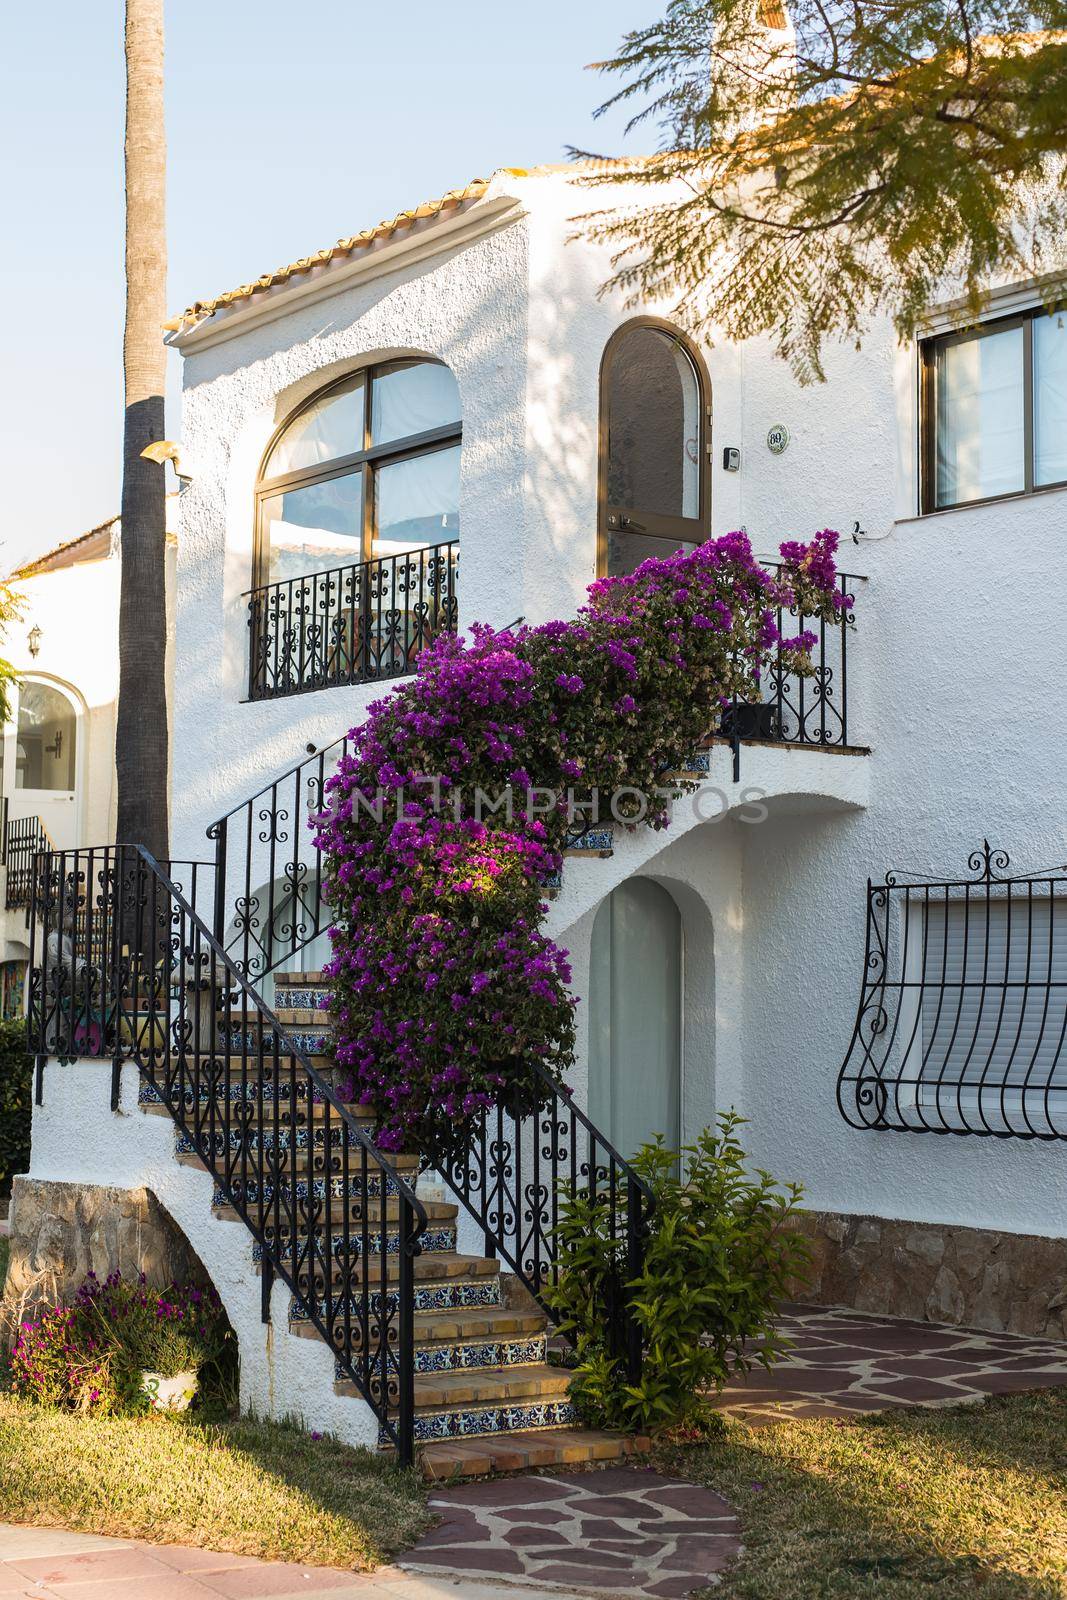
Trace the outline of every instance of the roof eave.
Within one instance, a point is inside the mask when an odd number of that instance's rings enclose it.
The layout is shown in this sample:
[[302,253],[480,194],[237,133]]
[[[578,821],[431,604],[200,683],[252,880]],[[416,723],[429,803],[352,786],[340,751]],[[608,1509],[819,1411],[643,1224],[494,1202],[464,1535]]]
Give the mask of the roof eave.
[[417,221],[385,238],[375,240],[346,257],[316,265],[305,272],[216,309],[165,334],[165,343],[184,352],[207,348],[246,331],[250,327],[287,315],[295,308],[334,295],[359,280],[364,281],[481,236],[516,221],[524,212],[517,194],[496,190],[437,216]]

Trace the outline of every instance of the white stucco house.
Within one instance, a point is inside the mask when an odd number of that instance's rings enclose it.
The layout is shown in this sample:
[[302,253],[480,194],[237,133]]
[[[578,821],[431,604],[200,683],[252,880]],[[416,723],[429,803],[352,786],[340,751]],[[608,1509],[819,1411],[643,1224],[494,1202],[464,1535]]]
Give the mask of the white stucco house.
[[[805,1185],[820,1275],[813,1291],[865,1307],[1062,1334],[1067,1272],[1067,898],[1063,804],[1067,759],[1050,707],[1065,655],[1057,602],[1067,574],[1067,316],[1047,315],[1034,284],[996,288],[982,326],[960,331],[951,299],[931,310],[929,339],[901,347],[887,322],[856,348],[831,351],[824,385],[800,389],[766,343],[691,342],[661,305],[633,309],[599,292],[608,263],[571,220],[597,202],[564,168],[499,172],[182,314],[167,336],[184,361],[183,492],[177,555],[172,850],[214,871],[197,912],[252,985],[239,1004],[240,1035],[260,1000],[323,1061],[314,1014],[327,923],[304,819],[341,738],[438,629],[572,616],[595,576],[741,526],[772,562],[780,540],[836,527],[856,626],[822,632],[816,680],[769,685],[769,712],[724,728],[710,707],[702,786],[666,830],[592,835],[568,858],[546,928],[571,951],[580,1010],[576,1102],[623,1157],[654,1131],[683,1142],[732,1106],[748,1117],[747,1145],[758,1164]],[[42,1061],[32,1180],[152,1188],[202,1256],[242,1337],[245,1397],[369,1441],[384,1427],[356,1358],[350,1311],[308,1307],[329,1276],[330,1249],[313,1260],[294,1321],[295,1223],[249,1221],[247,1168],[203,1171],[203,1124],[185,1128],[181,1163],[167,1118],[135,1116],[145,1093],[135,1063]],[[461,1183],[420,1179],[430,1237],[469,1280],[467,1301],[449,1300],[428,1245],[416,1262],[415,1338],[437,1353],[460,1343],[496,1373],[538,1353],[539,1324],[483,1292],[488,1226]],[[503,1431],[572,1427],[558,1387],[459,1386],[444,1355],[415,1368],[415,1433],[470,1469]],[[461,1302],[474,1322],[448,1342],[420,1319]],[[247,1162],[249,1145],[212,1120],[209,1140]],[[902,911],[877,890],[890,872],[914,886]]]

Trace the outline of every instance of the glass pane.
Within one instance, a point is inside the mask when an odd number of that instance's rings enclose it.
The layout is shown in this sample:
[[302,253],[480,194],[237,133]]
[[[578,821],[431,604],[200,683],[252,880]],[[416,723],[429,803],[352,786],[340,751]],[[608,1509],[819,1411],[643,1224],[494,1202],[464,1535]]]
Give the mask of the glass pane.
[[372,551],[374,557],[386,556],[416,547],[435,544],[455,539],[459,533],[460,446],[421,455],[380,468],[375,474],[376,494],[375,528]]
[[1020,491],[1025,487],[1024,456],[1023,329],[1019,327],[939,346],[936,357],[937,436],[936,505],[941,506]]
[[362,473],[358,471],[266,498],[262,503],[263,535],[269,554],[269,581],[294,578],[362,561]]
[[15,788],[70,792],[75,789],[76,719],[74,708],[65,695],[51,685],[30,680],[22,683],[19,690],[19,704]]
[[1034,481],[1039,485],[1067,481],[1067,311],[1036,319],[1033,326],[1035,462]]
[[607,499],[611,506],[653,514],[697,518],[699,514],[699,485],[700,391],[696,373],[685,349],[663,331],[640,327],[625,335],[613,352],[609,371]]
[[461,421],[458,385],[449,367],[434,363],[420,362],[400,364],[382,370],[374,376],[372,386],[372,443],[379,444],[396,441],[435,428]]
[[363,377],[361,373],[315,400],[290,423],[275,445],[265,466],[263,476],[269,478],[321,464],[355,453],[364,448]]
[[609,576],[622,576],[631,573],[645,561],[653,557],[662,559],[680,550],[688,553],[696,548],[695,544],[624,531],[610,530],[607,537],[607,571]]

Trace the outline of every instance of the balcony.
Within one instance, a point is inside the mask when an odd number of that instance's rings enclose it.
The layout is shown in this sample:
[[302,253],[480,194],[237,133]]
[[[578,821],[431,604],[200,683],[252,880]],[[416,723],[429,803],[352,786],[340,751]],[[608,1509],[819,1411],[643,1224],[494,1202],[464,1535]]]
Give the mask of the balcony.
[[393,679],[413,672],[418,654],[441,634],[456,631],[459,541],[452,541],[264,585],[249,592],[250,648],[248,698],[254,701],[272,699],[323,689]]
[[[759,695],[746,702],[737,702],[724,708],[714,738],[727,739],[734,749],[736,771],[741,743],[750,741],[844,751],[865,749],[855,742],[849,719],[849,638],[854,629],[853,606],[843,605],[837,621],[829,622],[779,608],[775,618],[780,631],[788,637],[808,630],[817,636],[811,652],[814,672],[805,678],[788,671],[780,653],[769,661],[761,676]],[[837,583],[842,600],[855,601],[857,588],[868,580],[853,574],[839,573]],[[763,564],[777,576],[781,566],[775,562]]]

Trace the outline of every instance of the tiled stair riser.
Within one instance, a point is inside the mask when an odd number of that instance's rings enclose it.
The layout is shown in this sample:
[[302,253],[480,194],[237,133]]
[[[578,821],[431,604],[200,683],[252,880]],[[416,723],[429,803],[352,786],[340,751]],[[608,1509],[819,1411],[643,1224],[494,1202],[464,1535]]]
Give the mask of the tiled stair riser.
[[[519,1367],[546,1363],[547,1334],[513,1340],[491,1340],[459,1342],[438,1346],[415,1344],[415,1370],[418,1375],[465,1371],[482,1371],[498,1367]],[[347,1375],[341,1363],[335,1363],[335,1378],[342,1382]]]
[[327,1010],[331,997],[331,989],[325,985],[310,985],[301,987],[275,985],[274,1012],[293,1010]]
[[[438,1228],[428,1228],[420,1238],[421,1249],[424,1254],[454,1252],[456,1247],[456,1229],[453,1224]],[[379,1224],[373,1223],[368,1226],[367,1253],[376,1255],[381,1253],[382,1238]],[[347,1244],[348,1252],[357,1259],[362,1253],[362,1236],[359,1228],[351,1228]],[[390,1231],[386,1238],[386,1254],[393,1255],[399,1252],[399,1233]],[[332,1240],[334,1258],[343,1258],[346,1252],[346,1241],[343,1235],[338,1235]],[[273,1252],[276,1258],[286,1261],[292,1258],[292,1245],[290,1241],[281,1245],[279,1251]],[[256,1243],[253,1247],[253,1259],[258,1263],[262,1258],[262,1247]]]
[[[490,1279],[416,1284],[414,1291],[414,1312],[439,1312],[501,1305],[499,1278]],[[290,1321],[296,1323],[309,1321],[303,1302],[294,1298],[290,1308]],[[352,1299],[347,1302],[348,1313],[354,1322],[358,1322],[364,1310],[362,1299]],[[376,1312],[382,1309],[382,1294],[374,1293],[368,1296],[368,1308]],[[392,1311],[398,1307],[398,1294],[388,1291],[385,1296],[385,1309]],[[334,1318],[343,1317],[345,1313],[345,1301],[339,1300],[334,1303]],[[329,1313],[327,1301],[320,1301],[319,1316],[325,1321]]]
[[[529,1431],[574,1426],[579,1420],[574,1404],[568,1400],[539,1401],[534,1400],[527,1402],[511,1402],[497,1406],[480,1406],[416,1415],[414,1422],[416,1443],[429,1443],[439,1440],[475,1437],[517,1431]],[[380,1439],[383,1444],[389,1442],[383,1431]]]
[[[388,1196],[396,1196],[399,1192],[395,1179],[383,1176],[377,1169],[368,1176],[365,1184],[358,1176],[350,1178],[346,1188],[342,1178],[329,1179],[330,1194],[336,1199],[351,1198],[380,1198],[383,1192]],[[326,1180],[318,1178],[312,1180],[302,1177],[293,1184],[283,1180],[279,1185],[279,1194],[287,1200],[291,1190],[296,1200],[324,1200],[326,1196]],[[218,1186],[214,1193],[212,1203],[217,1209],[231,1205],[230,1197]],[[260,1204],[259,1186],[253,1182],[247,1185],[246,1197],[249,1204]],[[267,1205],[273,1201],[275,1192],[272,1183],[263,1187],[262,1202]]]
[[[327,1148],[326,1129],[318,1126],[314,1130],[314,1137],[309,1142],[309,1130],[303,1126],[298,1128],[280,1127],[276,1132],[271,1128],[264,1128],[261,1136],[251,1125],[242,1129],[231,1130],[228,1136],[223,1132],[217,1131],[210,1140],[214,1155],[222,1156],[227,1150],[235,1152],[277,1149],[282,1152],[307,1151],[309,1146],[319,1150]],[[364,1146],[351,1129],[336,1126],[330,1129],[329,1147],[339,1149],[347,1144],[350,1150],[358,1151]],[[196,1147],[190,1135],[178,1134],[175,1147],[177,1155],[196,1153]],[[368,1156],[368,1166],[375,1166],[374,1158]]]
[[[333,1031],[313,1030],[283,1026],[283,1032],[286,1040],[291,1041],[293,1048],[306,1056],[314,1057],[328,1055],[332,1048]],[[238,1029],[223,1035],[226,1050],[235,1055],[247,1052],[250,1058],[254,1058],[259,1044],[259,1031]]]
[[[213,1101],[217,1104],[224,1101],[254,1105],[264,1098],[271,1109],[275,1100],[287,1108],[294,1100],[298,1111],[305,1111],[309,1105],[319,1109],[324,1102],[320,1094],[299,1082],[294,1087],[283,1068],[276,1081],[268,1070],[261,1081],[249,1080],[242,1083],[240,1073],[233,1074],[229,1083],[220,1080],[213,1096],[203,1093],[196,1096],[188,1089],[174,1094],[169,1098],[150,1085],[142,1085],[139,1095],[139,1104],[143,1107],[165,1107],[189,1112],[195,1109],[206,1110]],[[330,1069],[325,1075],[327,1083],[340,1069]]]

